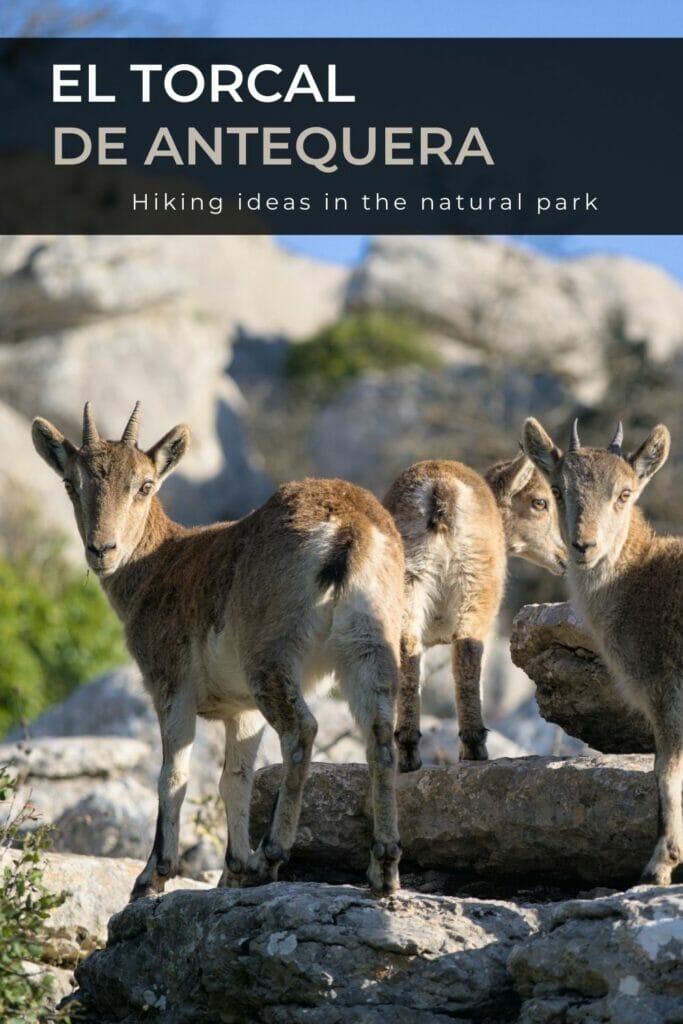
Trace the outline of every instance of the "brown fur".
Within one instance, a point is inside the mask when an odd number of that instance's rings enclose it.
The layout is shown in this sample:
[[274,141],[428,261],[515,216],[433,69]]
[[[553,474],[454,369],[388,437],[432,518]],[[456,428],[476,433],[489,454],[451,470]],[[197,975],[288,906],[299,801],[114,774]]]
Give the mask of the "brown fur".
[[485,643],[491,631],[503,594],[508,554],[518,555],[559,573],[563,567],[564,550],[548,485],[522,454],[514,459],[498,463],[487,472],[485,479],[469,467],[454,461],[427,461],[414,464],[397,478],[385,498],[385,505],[392,514],[403,539],[406,557],[406,605],[402,630],[401,684],[397,730],[400,769],[405,772],[419,767],[419,693],[421,653],[426,647],[449,642],[453,648],[453,671],[463,759],[483,759],[487,757],[480,693],[481,669]]
[[[317,726],[302,697],[305,688],[332,670],[366,736],[375,825],[368,876],[373,890],[381,894],[397,888],[400,850],[396,817],[393,735],[403,591],[403,550],[391,517],[368,492],[339,480],[307,480],[282,486],[263,506],[237,522],[187,529],[169,519],[154,492],[188,447],[189,429],[177,426],[147,453],[138,449],[135,440],[102,441],[86,406],[83,445],[78,449],[45,420],[34,420],[33,435],[37,451],[66,482],[88,559],[124,626],[127,642],[156,705],[163,741],[157,831],[152,854],[133,891],[133,898],[162,889],[177,867],[179,814],[185,790],[196,714],[225,721],[226,755],[221,790],[228,818],[229,839],[222,884],[252,884],[274,878],[294,841],[305,779]],[[260,712],[280,735],[283,757],[282,783],[270,826],[257,851],[250,851],[248,825],[253,765],[262,728],[253,724],[253,712]]]
[[683,780],[683,539],[656,535],[635,504],[644,487],[668,458],[670,439],[666,428],[658,425],[635,452],[626,456],[613,441],[609,450],[572,445],[564,454],[535,419],[526,421],[523,446],[553,487],[570,558],[569,578],[574,600],[595,635],[603,655],[626,698],[650,719],[655,737],[656,753],[655,765],[659,797],[659,833],[654,852],[643,874],[643,882],[669,883],[673,868],[683,860],[683,823],[681,811],[681,791]]

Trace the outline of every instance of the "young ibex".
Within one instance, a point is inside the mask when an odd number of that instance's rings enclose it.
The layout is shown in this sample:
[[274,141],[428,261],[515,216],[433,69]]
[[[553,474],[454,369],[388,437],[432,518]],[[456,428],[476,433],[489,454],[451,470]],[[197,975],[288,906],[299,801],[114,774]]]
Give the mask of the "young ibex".
[[[147,451],[138,449],[139,402],[118,442],[100,439],[89,404],[85,404],[82,445],[78,449],[45,419],[35,419],[31,433],[38,453],[62,478],[71,501],[89,565],[123,623],[129,648],[139,665],[159,717],[163,750],[156,835],[149,861],[136,882],[131,899],[162,890],[177,869],[179,816],[186,786],[196,715],[225,721],[226,744],[220,788],[228,819],[228,846],[220,885],[249,885],[275,879],[294,842],[304,786],[317,726],[301,692],[332,671],[366,737],[374,816],[374,834],[368,877],[373,891],[379,894],[397,889],[400,851],[395,796],[396,760],[393,741],[403,590],[403,556],[400,538],[388,513],[369,492],[339,480],[307,480],[282,486],[263,506],[237,522],[187,530],[168,518],[155,493],[189,447],[189,428],[179,424]],[[281,785],[267,832],[254,854],[249,842],[249,812],[254,762],[263,725],[257,710],[280,736],[283,761]]]
[[550,482],[559,510],[563,534],[570,554],[569,581],[577,606],[597,639],[602,654],[627,699],[648,717],[654,732],[656,753],[655,766],[659,799],[659,825],[656,846],[641,881],[668,885],[673,870],[683,859],[683,822],[681,806],[683,771],[683,539],[656,535],[635,504],[646,485],[667,459],[671,440],[666,426],[658,425],[632,454],[623,453],[621,423],[606,450],[581,446],[575,420],[566,454],[557,447],[537,420],[527,419],[524,429],[524,450]]
[[516,458],[491,466],[484,478],[465,465],[452,461],[426,461],[413,465],[396,479],[385,499],[385,506],[392,514],[404,543],[406,562],[406,596],[401,642],[401,677],[396,737],[401,772],[419,769],[421,655],[426,648],[439,644],[451,644],[461,759],[486,760],[486,731],[482,719],[480,683],[485,642],[491,631],[503,596],[508,554],[523,558],[560,575],[565,569],[565,553],[549,486],[522,452]]

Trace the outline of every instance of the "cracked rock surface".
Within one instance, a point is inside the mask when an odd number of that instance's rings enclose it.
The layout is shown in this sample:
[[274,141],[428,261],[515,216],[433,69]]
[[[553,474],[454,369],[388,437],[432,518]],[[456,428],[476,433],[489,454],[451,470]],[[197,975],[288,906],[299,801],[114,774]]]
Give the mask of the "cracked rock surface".
[[450,1022],[549,1024],[599,1021],[603,1024],[643,1024],[679,1021],[683,982],[683,887],[640,889],[591,901],[572,900],[553,907],[402,893],[379,902],[357,887],[282,883],[244,890],[182,891],[130,905],[111,920],[107,948],[92,955],[76,969],[80,998],[91,1022],[100,1024],[154,1022],[169,1024],[394,1024],[443,1024]]

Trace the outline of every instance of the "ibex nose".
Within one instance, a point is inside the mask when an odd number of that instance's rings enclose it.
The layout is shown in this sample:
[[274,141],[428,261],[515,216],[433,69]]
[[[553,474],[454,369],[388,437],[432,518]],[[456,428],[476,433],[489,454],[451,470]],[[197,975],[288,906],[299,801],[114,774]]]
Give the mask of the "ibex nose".
[[117,546],[115,542],[108,542],[98,547],[92,543],[88,543],[88,550],[99,558],[103,558],[108,551],[114,550]]
[[587,550],[596,546],[596,541],[589,541],[581,543],[574,541],[572,544],[573,548],[582,554],[585,554]]

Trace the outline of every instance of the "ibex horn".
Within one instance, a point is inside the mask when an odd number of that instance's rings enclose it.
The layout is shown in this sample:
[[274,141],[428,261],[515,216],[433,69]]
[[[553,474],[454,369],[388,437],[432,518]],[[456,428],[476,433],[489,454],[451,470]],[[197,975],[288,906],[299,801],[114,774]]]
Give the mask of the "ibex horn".
[[82,443],[84,446],[96,443],[99,439],[99,435],[92,411],[91,402],[87,401],[84,406],[83,419],[83,430]]
[[571,452],[577,451],[580,447],[580,441],[578,433],[578,418],[575,418],[572,424],[569,446],[568,451]]
[[135,405],[134,409],[122,434],[121,441],[131,446],[135,446],[138,440],[141,412],[141,404],[138,400]]
[[608,447],[608,451],[617,455],[621,455],[621,449],[623,441],[623,425],[620,420],[618,423],[617,429]]

